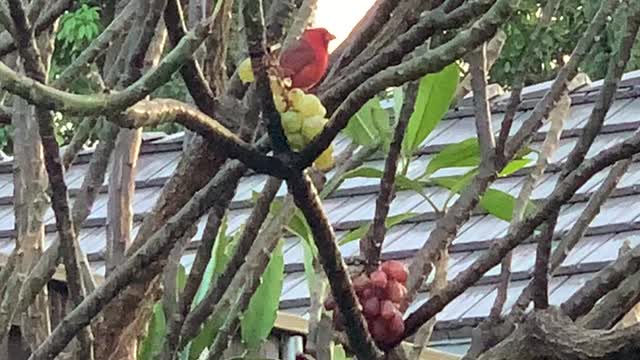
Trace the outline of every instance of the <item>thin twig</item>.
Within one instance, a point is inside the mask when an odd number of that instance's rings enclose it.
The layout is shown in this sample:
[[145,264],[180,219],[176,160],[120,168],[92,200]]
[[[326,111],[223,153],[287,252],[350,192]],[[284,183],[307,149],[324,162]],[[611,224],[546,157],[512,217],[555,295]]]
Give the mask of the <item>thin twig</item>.
[[521,102],[521,94],[524,87],[527,72],[526,70],[534,57],[531,54],[539,43],[540,37],[549,29],[549,25],[554,15],[558,10],[563,1],[559,0],[557,1],[548,1],[542,11],[542,15],[538,21],[536,27],[529,37],[529,38],[519,57],[517,64],[509,101],[501,126],[496,146],[496,153],[500,164],[505,162],[504,148],[508,139],[516,113]]
[[387,229],[385,223],[387,217],[389,212],[390,205],[395,195],[395,182],[399,156],[400,156],[402,144],[409,121],[414,110],[415,102],[418,92],[419,82],[412,82],[407,85],[405,93],[405,100],[397,123],[394,130],[393,139],[388,152],[385,162],[385,166],[380,183],[380,189],[376,201],[375,214],[373,222],[366,234],[360,241],[360,252],[365,260],[366,271],[370,273],[374,271],[378,268],[383,243]]

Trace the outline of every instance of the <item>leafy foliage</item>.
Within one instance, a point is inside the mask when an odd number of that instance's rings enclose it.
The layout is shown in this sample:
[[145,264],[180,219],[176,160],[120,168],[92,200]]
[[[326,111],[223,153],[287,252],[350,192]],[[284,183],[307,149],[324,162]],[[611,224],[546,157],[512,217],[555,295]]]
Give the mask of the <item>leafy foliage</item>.
[[[570,54],[578,40],[584,33],[600,4],[598,0],[573,0],[562,2],[550,25],[546,27],[534,50],[528,55],[527,59],[529,66],[524,69],[527,84],[536,83],[552,79]],[[522,53],[529,41],[529,37],[536,27],[541,11],[541,3],[533,0],[522,0],[520,4],[518,11],[503,28],[508,37],[499,59],[492,68],[490,73],[491,81],[506,85],[510,85],[517,71],[518,64],[522,58]],[[593,79],[603,78],[606,72],[607,63],[621,34],[625,17],[615,16],[605,31],[597,39],[581,69]],[[631,60],[627,66],[627,70],[634,70],[640,68],[640,46],[636,45],[633,51]],[[618,12],[623,14],[628,8],[628,2],[620,2]]]

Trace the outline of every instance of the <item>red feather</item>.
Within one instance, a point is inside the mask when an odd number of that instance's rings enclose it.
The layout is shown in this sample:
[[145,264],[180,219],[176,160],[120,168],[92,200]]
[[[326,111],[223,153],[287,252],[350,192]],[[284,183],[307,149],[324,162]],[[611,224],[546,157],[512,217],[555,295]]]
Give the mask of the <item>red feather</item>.
[[292,81],[292,87],[306,90],[312,87],[320,81],[326,72],[328,64],[328,43],[336,38],[324,28],[306,29],[300,39],[282,51],[279,61],[282,70],[285,76],[290,77]]

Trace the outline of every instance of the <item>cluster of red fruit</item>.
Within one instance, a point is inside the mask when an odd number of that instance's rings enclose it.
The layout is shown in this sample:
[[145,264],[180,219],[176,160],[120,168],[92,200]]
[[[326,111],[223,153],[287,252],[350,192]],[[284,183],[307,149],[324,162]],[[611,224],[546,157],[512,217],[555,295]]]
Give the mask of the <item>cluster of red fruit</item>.
[[[380,345],[386,345],[394,343],[404,332],[404,320],[400,310],[400,305],[406,295],[406,284],[408,273],[404,264],[398,261],[393,260],[385,262],[375,271],[368,275],[362,273],[352,281],[370,332],[374,340]],[[339,330],[343,330],[344,324],[338,311],[333,311],[334,326]],[[325,309],[330,310],[336,310],[337,306],[333,299],[329,298],[325,303]]]

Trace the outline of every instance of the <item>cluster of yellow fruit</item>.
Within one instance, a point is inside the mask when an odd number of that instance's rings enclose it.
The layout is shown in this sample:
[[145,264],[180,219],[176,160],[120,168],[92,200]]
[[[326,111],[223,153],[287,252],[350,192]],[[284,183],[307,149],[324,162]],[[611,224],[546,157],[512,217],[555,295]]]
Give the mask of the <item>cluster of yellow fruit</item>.
[[[325,117],[326,111],[319,98],[312,94],[307,94],[299,88],[287,89],[277,77],[271,77],[271,87],[274,103],[277,110],[281,115],[281,123],[290,146],[295,150],[300,150],[309,143],[321,132],[328,121]],[[333,167],[334,163],[332,144],[314,161],[315,167],[322,171],[326,171]],[[250,60],[248,59],[240,63],[239,72],[239,76],[242,81],[246,83],[254,81],[253,73],[251,67]]]

